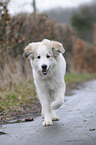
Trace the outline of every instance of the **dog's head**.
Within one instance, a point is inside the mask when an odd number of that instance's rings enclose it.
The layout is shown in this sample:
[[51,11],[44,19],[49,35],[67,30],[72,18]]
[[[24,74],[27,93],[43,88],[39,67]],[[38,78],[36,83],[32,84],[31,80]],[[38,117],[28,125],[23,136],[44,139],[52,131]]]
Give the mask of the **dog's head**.
[[65,51],[62,44],[56,41],[51,41],[47,39],[42,40],[44,41],[39,42],[31,43],[25,48],[24,53],[23,55],[27,58],[29,58],[31,62],[32,66],[33,67],[37,70],[36,71],[40,72],[41,75],[45,76],[49,74],[50,73],[50,69],[54,68],[57,59],[59,54],[62,53],[62,55]]

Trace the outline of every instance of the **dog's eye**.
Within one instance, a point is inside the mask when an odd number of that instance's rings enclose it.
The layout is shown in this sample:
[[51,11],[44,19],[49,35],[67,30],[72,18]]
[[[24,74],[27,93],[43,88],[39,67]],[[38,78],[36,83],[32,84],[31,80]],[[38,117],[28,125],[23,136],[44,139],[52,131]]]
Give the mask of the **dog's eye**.
[[52,56],[48,55],[45,57],[49,58]]
[[38,56],[36,57],[39,59],[42,57]]

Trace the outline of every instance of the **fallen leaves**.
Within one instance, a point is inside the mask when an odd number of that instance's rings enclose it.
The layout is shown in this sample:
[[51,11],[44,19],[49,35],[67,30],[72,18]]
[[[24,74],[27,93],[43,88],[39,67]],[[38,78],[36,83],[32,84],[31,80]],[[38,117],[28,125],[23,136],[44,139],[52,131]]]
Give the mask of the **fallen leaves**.
[[0,132],[0,135],[4,135],[8,133],[2,132]]
[[32,118],[23,118],[23,119],[11,120],[6,122],[6,123],[11,124],[15,123],[28,122],[34,121],[34,119]]
[[95,131],[95,129],[94,128],[90,128],[89,131]]

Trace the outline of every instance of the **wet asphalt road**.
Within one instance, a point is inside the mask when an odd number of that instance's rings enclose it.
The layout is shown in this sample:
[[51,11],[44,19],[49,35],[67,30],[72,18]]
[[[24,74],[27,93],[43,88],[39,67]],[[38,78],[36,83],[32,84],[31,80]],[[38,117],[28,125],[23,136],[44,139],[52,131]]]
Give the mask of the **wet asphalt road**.
[[74,90],[74,95],[65,97],[65,102],[63,106],[57,111],[58,116],[60,117],[60,121],[57,122],[55,121],[53,126],[43,127],[41,117],[36,118],[33,122],[20,123],[3,125],[4,126],[0,127],[0,131],[7,133],[8,134],[2,135],[0,137],[0,145],[96,145],[96,80],[95,80],[84,83],[84,84],[80,89],[76,90]]

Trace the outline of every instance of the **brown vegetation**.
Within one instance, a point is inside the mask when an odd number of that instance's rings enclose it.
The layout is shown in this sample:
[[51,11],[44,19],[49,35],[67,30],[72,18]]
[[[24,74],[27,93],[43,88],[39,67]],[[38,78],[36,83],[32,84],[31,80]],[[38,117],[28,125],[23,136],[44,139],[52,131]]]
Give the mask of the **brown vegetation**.
[[91,44],[80,39],[77,39],[74,44],[73,50],[72,65],[70,66],[73,66],[73,72],[75,69],[75,72],[82,73],[96,73],[96,45],[92,44]]
[[[36,41],[40,41],[45,38],[46,38],[59,41],[64,44],[64,46],[66,50],[66,54],[70,52],[72,48],[72,36],[74,35],[73,31],[68,25],[62,24],[58,24],[49,19],[46,15],[47,14],[35,14],[37,15],[31,14],[20,14],[11,18],[8,13],[8,11],[6,5],[2,4],[3,8],[1,9],[0,18],[0,80],[12,85],[16,80],[21,78],[24,77],[32,77],[31,68],[29,67],[29,63],[23,57],[23,52],[24,48],[28,43]],[[68,58],[68,55],[66,55],[66,58]],[[70,40],[70,44],[69,42]]]

